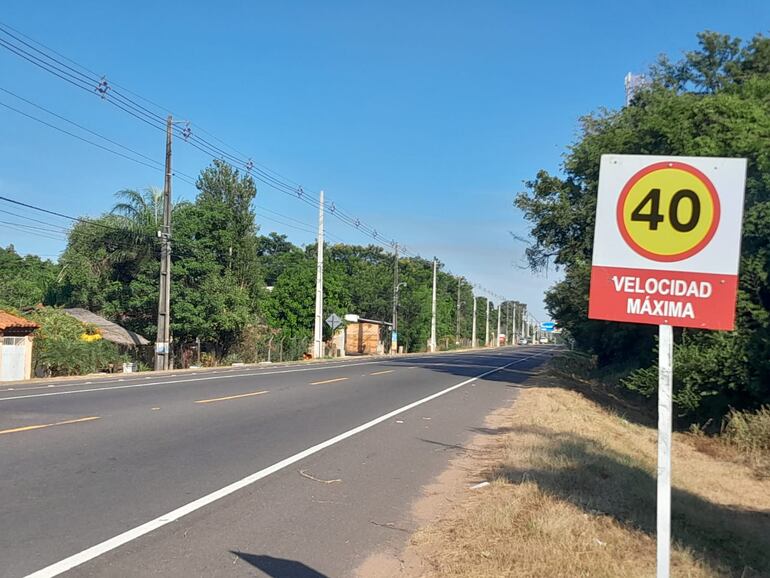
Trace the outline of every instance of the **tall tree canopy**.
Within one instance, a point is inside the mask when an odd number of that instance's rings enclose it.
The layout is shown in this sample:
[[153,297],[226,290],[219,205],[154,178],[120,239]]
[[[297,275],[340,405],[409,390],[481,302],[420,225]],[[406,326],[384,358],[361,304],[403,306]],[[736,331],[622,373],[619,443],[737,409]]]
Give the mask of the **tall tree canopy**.
[[[696,420],[722,416],[729,406],[754,407],[769,400],[767,386],[770,381],[770,161],[767,144],[770,133],[770,40],[760,35],[747,44],[725,35],[705,31],[698,36],[699,47],[674,63],[664,56],[649,72],[649,85],[635,96],[631,105],[617,111],[602,111],[581,119],[582,134],[567,152],[561,177],[541,171],[514,200],[532,225],[533,243],[526,253],[532,268],[540,269],[551,263],[564,270],[564,279],[549,291],[545,300],[550,313],[585,348],[596,353],[601,363],[649,364],[654,352],[654,327],[593,321],[587,320],[587,303],[600,156],[605,153],[743,157],[748,158],[748,170],[738,305],[737,332],[720,333],[689,330],[678,332],[675,354],[675,397],[680,413]],[[654,371],[636,372],[625,384],[648,395],[654,395],[657,385]]]

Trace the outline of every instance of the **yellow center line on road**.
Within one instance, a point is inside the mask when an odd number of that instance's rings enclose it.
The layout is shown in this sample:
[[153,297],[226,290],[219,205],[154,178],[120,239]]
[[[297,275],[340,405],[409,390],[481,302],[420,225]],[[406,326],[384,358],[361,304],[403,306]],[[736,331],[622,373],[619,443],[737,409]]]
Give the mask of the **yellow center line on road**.
[[350,378],[346,377],[341,377],[339,378],[335,378],[321,381],[313,382],[309,383],[312,385],[317,385],[331,383],[347,380]]
[[51,423],[26,426],[4,430],[0,430],[0,435],[15,433],[40,429],[83,422],[91,421],[101,419],[99,416],[89,416],[91,417],[86,417],[74,419]]
[[373,372],[369,374],[371,376],[385,374],[394,372],[396,370],[390,369],[392,370],[385,370],[381,371]]
[[216,402],[241,398],[255,396],[265,394],[269,392],[266,390],[259,391],[248,393],[229,396],[223,397],[200,400],[193,401],[194,403],[201,404]]

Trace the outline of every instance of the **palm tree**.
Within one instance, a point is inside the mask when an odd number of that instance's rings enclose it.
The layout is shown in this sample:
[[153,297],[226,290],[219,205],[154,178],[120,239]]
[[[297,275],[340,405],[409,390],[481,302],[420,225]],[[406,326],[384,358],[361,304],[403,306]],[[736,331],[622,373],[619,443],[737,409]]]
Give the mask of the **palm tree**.
[[115,195],[120,201],[113,206],[111,213],[125,219],[127,228],[137,232],[154,235],[160,228],[162,220],[162,191],[154,187],[150,187],[141,192],[129,189],[120,190]]

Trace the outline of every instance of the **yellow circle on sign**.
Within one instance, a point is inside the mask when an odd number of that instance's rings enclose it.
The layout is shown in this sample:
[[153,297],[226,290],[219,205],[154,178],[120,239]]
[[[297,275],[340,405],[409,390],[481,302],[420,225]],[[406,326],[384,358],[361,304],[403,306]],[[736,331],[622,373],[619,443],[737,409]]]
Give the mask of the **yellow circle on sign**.
[[617,208],[618,226],[623,237],[632,249],[643,256],[656,261],[679,261],[692,256],[704,248],[712,238],[718,224],[720,213],[719,201],[716,190],[710,180],[703,173],[691,166],[680,162],[661,162],[649,166],[636,173],[628,182],[621,193]]

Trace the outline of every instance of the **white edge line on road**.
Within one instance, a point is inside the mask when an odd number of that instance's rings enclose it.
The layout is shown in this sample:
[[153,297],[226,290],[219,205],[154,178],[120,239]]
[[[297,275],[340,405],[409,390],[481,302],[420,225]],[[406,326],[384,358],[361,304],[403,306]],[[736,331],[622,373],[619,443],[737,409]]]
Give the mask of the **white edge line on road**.
[[[33,394],[28,394],[5,397],[0,396],[0,402],[41,397],[67,395],[114,390],[139,388],[160,385],[220,379],[230,379],[240,377],[260,377],[258,376],[336,369],[343,369],[347,367],[382,364],[397,358],[387,358],[380,360],[364,362],[333,364],[319,364],[313,367],[282,369],[271,371],[256,371],[232,375],[222,375],[170,380],[144,382],[113,386]],[[51,387],[78,387],[86,384],[73,384],[71,385],[54,385],[42,386],[42,388]],[[35,387],[16,389],[16,391],[38,389]],[[488,355],[484,358],[501,356],[505,354],[501,352],[492,356]],[[422,356],[414,359],[419,360],[428,357]],[[144,381],[152,377],[143,377]],[[445,354],[450,352],[441,352]]]
[[[239,376],[264,375],[302,371],[323,370],[334,368],[343,368],[349,366],[383,363],[389,361],[398,360],[399,356],[389,356],[382,359],[365,362],[337,362],[318,364],[311,367],[298,368],[280,363],[274,366],[274,371],[265,371],[269,366],[252,367],[249,373],[239,374]],[[93,380],[84,382],[43,384],[26,387],[17,387],[13,386],[0,389],[0,394],[9,391],[31,391],[50,388],[58,388],[80,387],[93,384]],[[451,357],[452,354],[459,355],[470,353],[484,353],[480,350],[471,350],[455,352],[441,352],[434,354],[418,355],[412,358],[418,361],[433,356],[446,356]],[[231,369],[213,370],[204,373],[209,376],[214,374],[229,373],[236,371]],[[132,381],[136,381],[153,379],[153,376],[145,376],[137,375]],[[118,379],[99,380],[100,384],[117,383]],[[186,377],[179,374],[168,374],[163,377]],[[504,353],[490,353],[488,357],[499,357]],[[197,375],[203,372],[193,372],[185,375]],[[166,382],[154,382],[152,385]],[[12,398],[0,398],[1,400]],[[236,376],[224,376],[228,377],[238,377]]]
[[20,395],[8,397],[0,397],[0,403],[6,401],[42,397],[68,395],[104,391],[146,387],[158,385],[221,379],[232,379],[240,377],[258,377],[266,375],[270,375],[340,368],[355,366],[378,364],[383,363],[380,361],[371,361],[373,362],[350,363],[343,365],[338,365],[327,367],[314,367],[286,370],[280,370],[268,372],[255,372],[232,375],[222,375],[150,382],[142,382],[137,384],[123,385],[84,389],[33,394]]
[[538,356],[534,355],[513,361],[490,370],[397,409],[315,445],[185,505],[134,528],[30,574],[25,578],[52,578],[72,569],[183,517],[254,483],[299,461],[375,426],[404,412],[426,403],[457,389],[508,367]]

